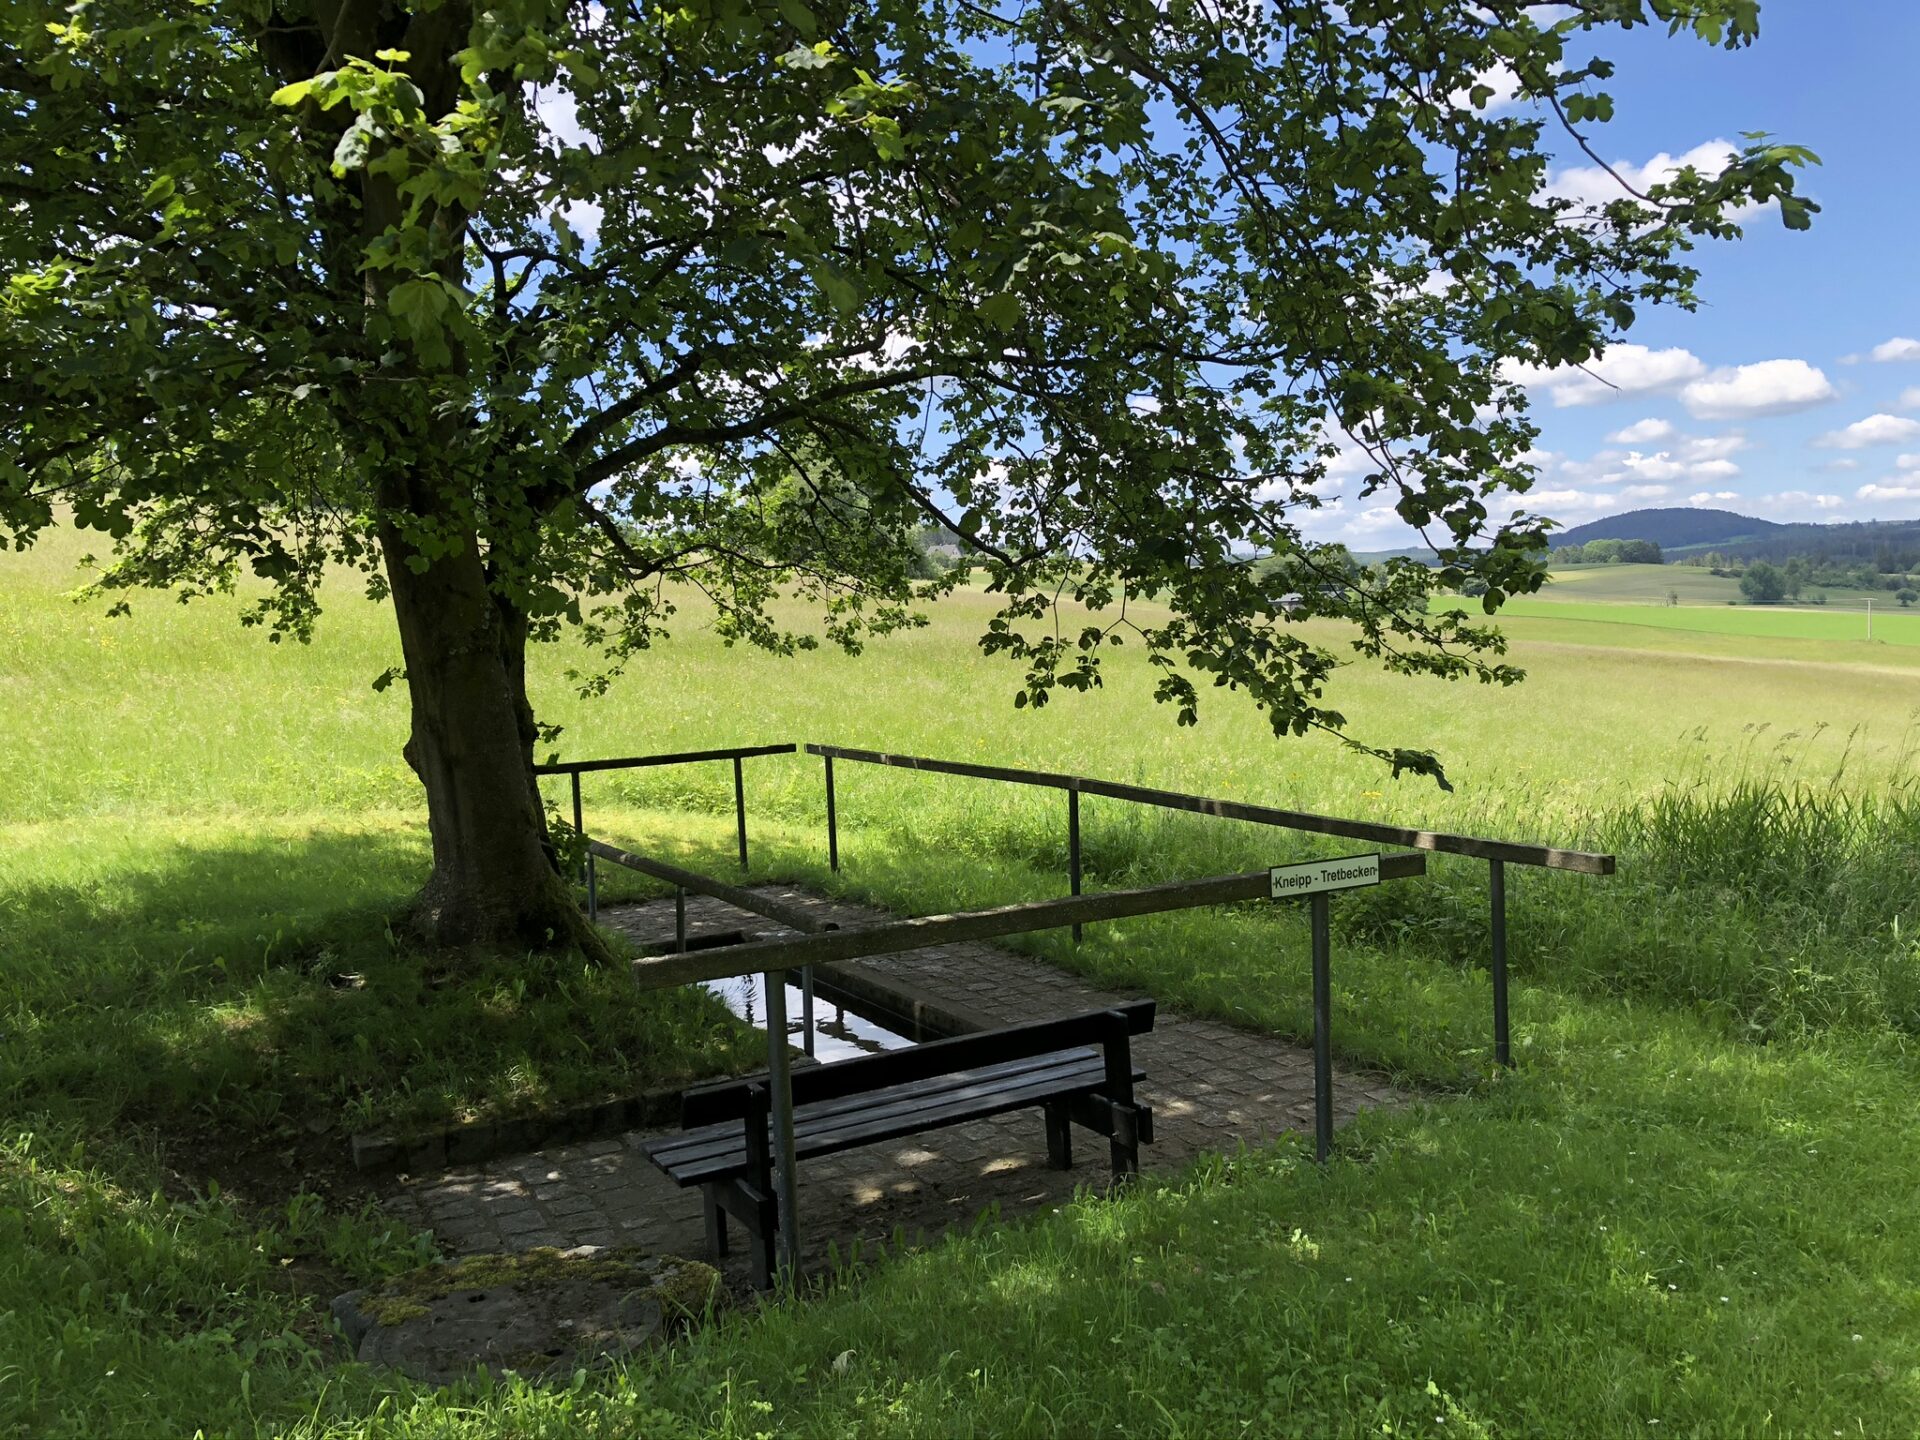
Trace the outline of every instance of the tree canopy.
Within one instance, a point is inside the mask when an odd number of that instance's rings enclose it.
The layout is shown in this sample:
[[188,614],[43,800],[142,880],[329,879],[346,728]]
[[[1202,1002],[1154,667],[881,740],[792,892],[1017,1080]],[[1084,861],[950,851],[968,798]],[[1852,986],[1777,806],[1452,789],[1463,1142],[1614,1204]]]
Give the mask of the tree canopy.
[[[24,545],[64,511],[117,542],[102,584],[202,593],[259,577],[247,616],[277,637],[310,633],[328,567],[350,565],[397,608],[414,708],[413,759],[434,808],[437,874],[462,828],[526,823],[457,799],[475,774],[528,763],[539,731],[524,692],[524,647],[575,625],[615,668],[651,644],[697,591],[726,635],[781,649],[816,642],[771,603],[794,592],[818,602],[821,634],[846,646],[905,623],[932,592],[915,537],[929,522],[958,534],[1002,604],[982,643],[1020,666],[1017,704],[1096,684],[1107,645],[1142,644],[1184,720],[1204,683],[1245,691],[1284,735],[1345,728],[1322,688],[1341,656],[1298,624],[1319,615],[1349,621],[1352,650],[1408,673],[1512,681],[1490,627],[1426,602],[1432,587],[1484,582],[1487,608],[1538,585],[1545,524],[1521,508],[1533,438],[1517,368],[1585,363],[1650,303],[1694,304],[1693,244],[1734,234],[1756,204],[1806,224],[1790,171],[1810,156],[1759,136],[1718,175],[1689,171],[1597,207],[1548,192],[1548,146],[1608,120],[1610,63],[1587,53],[1601,31],[1654,23],[1732,49],[1758,33],[1754,0],[1351,0],[1118,0],[997,6],[972,0],[694,0],[686,5],[548,0],[19,0],[0,19],[0,266],[0,537]],[[1439,568],[1395,561],[1355,578],[1301,526],[1343,484],[1429,537]],[[1367,741],[1393,768],[1439,773],[1436,756]]]

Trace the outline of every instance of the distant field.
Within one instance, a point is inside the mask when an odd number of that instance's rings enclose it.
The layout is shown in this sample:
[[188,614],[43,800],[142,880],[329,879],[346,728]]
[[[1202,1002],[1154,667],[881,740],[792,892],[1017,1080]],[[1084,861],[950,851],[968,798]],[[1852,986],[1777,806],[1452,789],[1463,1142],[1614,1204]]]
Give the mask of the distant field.
[[[1670,593],[1677,595],[1679,605],[1747,606],[1736,579],[1714,576],[1701,567],[1675,565],[1607,565],[1563,568],[1552,571],[1548,585],[1534,599],[1556,602],[1666,605]],[[1864,610],[1870,600],[1876,613],[1898,608],[1890,592],[1818,586],[1827,597],[1824,609]]]
[[[534,700],[543,716],[566,726],[557,748],[573,758],[806,738],[1031,766],[1426,825],[1488,823],[1548,838],[1571,812],[1657,787],[1735,749],[1769,751],[1791,735],[1804,767],[1836,764],[1856,726],[1851,764],[1865,776],[1902,762],[1919,692],[1920,616],[1875,616],[1876,644],[1842,643],[1864,617],[1744,608],[1587,606],[1531,600],[1512,604],[1501,620],[1530,679],[1516,689],[1402,680],[1357,663],[1338,675],[1333,695],[1359,738],[1439,750],[1458,789],[1450,796],[1421,781],[1398,781],[1323,736],[1275,740],[1261,715],[1225,692],[1204,691],[1199,727],[1182,730],[1159,704],[1137,647],[1114,653],[1100,692],[1062,696],[1036,714],[1013,709],[1016,670],[977,651],[992,601],[972,590],[941,607],[928,627],[876,643],[859,659],[827,650],[785,659],[722,643],[691,614],[600,701],[579,700],[562,674],[579,652],[556,645],[533,657]],[[349,593],[332,601],[313,646],[270,646],[235,625],[231,602],[184,606],[143,596],[125,621],[67,600],[81,541],[63,536],[25,556],[0,556],[0,822],[94,816],[417,808],[418,786],[400,758],[407,704],[398,687],[376,695],[369,682],[398,656],[389,613]],[[635,804],[724,808],[732,799],[724,766],[606,776],[592,790]],[[748,768],[754,808],[810,817],[819,802],[816,764],[772,759]],[[929,781],[897,772],[852,780],[847,804],[924,802]],[[955,838],[1010,796],[947,788]],[[1315,628],[1336,652],[1346,647],[1340,629]]]
[[[1504,617],[1536,617],[1564,622],[1586,622],[1607,627],[1609,634],[1594,643],[1635,644],[1631,636],[1618,633],[1636,628],[1653,628],[1716,635],[1758,637],[1773,640],[1812,640],[1828,642],[1857,642],[1866,647],[1868,619],[1863,610],[1774,606],[1629,604],[1622,602],[1585,603],[1568,600],[1532,597],[1511,601],[1501,610]],[[1890,604],[1884,613],[1877,604],[1872,616],[1872,648],[1920,645],[1920,611],[1904,610]]]

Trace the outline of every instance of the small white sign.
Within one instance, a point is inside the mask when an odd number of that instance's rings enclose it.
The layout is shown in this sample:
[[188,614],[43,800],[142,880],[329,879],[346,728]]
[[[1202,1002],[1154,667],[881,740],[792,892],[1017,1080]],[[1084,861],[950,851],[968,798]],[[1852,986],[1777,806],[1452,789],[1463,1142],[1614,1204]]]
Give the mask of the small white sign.
[[1380,854],[1375,853],[1330,860],[1275,867],[1270,870],[1271,897],[1275,899],[1288,899],[1323,892],[1370,886],[1380,883]]

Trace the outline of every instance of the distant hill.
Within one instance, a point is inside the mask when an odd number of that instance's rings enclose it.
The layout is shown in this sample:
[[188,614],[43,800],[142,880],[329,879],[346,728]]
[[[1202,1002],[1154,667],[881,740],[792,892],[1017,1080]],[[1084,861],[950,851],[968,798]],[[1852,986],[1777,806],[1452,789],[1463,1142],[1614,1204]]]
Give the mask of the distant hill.
[[1796,556],[1840,562],[1873,564],[1883,571],[1912,569],[1920,562],[1920,521],[1878,521],[1825,524],[1775,522],[1721,510],[1684,507],[1643,509],[1610,516],[1553,535],[1554,546],[1580,544],[1599,539],[1638,539],[1656,542],[1669,562],[1711,550],[1733,559],[1780,561]]
[[1705,547],[1722,548],[1744,542],[1763,540],[1783,529],[1796,528],[1723,510],[1687,507],[1641,509],[1601,519],[1554,534],[1553,545],[1585,544],[1590,541],[1608,539],[1653,541],[1665,552]]

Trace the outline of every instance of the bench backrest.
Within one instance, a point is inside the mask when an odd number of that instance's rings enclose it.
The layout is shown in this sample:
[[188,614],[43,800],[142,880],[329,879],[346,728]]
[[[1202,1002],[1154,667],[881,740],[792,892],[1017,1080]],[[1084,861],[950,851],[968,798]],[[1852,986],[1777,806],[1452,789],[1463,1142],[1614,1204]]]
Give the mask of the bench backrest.
[[[793,1100],[796,1105],[845,1097],[992,1064],[1104,1043],[1116,1031],[1135,1036],[1153,1029],[1156,1001],[1148,999],[1117,1005],[1113,1008],[963,1035],[870,1056],[797,1068],[792,1071]],[[742,1117],[746,1113],[750,1087],[768,1083],[764,1073],[692,1088],[683,1095],[683,1125],[688,1128]]]

